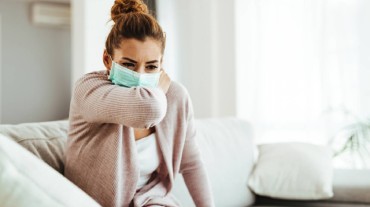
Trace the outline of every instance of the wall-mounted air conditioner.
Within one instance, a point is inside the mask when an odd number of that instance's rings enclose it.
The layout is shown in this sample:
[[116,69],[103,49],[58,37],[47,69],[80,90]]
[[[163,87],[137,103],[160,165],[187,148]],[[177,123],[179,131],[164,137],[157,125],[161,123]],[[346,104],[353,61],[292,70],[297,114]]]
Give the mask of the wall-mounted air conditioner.
[[31,8],[32,23],[35,25],[40,26],[64,27],[70,27],[71,23],[71,9],[70,4],[56,3],[34,2],[36,3],[32,3]]

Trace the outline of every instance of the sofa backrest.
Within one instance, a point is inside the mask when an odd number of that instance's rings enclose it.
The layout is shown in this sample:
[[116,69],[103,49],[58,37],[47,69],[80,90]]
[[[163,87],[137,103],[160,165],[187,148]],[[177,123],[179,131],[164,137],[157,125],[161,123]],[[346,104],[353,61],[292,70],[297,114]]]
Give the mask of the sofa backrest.
[[[254,165],[254,154],[255,146],[253,140],[252,127],[248,122],[235,118],[221,118],[217,119],[206,119],[196,120],[197,134],[197,140],[202,156],[203,161],[208,172],[209,178],[211,184],[216,206],[249,206],[254,203],[255,195],[248,189],[247,182],[250,174]],[[174,192],[175,197],[186,207],[195,206],[188,192],[181,175],[175,181]]]

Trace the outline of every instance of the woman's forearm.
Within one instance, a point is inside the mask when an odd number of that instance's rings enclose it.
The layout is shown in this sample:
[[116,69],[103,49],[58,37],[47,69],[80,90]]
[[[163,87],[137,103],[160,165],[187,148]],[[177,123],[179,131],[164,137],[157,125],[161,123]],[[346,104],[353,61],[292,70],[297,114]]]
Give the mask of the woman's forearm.
[[183,176],[185,182],[194,202],[197,207],[214,207],[214,202],[210,184],[204,164],[201,158],[201,154],[196,139],[196,129],[194,124],[193,111],[191,101],[189,96],[188,98],[187,109],[188,113],[187,122],[187,127],[186,138],[183,151],[182,158],[180,166],[180,172]]
[[214,203],[209,181],[206,172],[203,165],[199,165],[198,167],[191,170],[186,171],[182,173],[186,185],[196,206],[199,207],[213,207]]
[[103,79],[97,75],[93,74],[81,79],[77,82],[71,107],[77,107],[78,111],[87,122],[102,123],[110,123],[121,124],[132,127],[139,128],[148,128],[157,124],[162,120],[166,113],[167,105],[166,97],[162,90],[158,88],[146,88],[142,87],[130,88],[121,87],[116,85],[110,84],[109,81]]

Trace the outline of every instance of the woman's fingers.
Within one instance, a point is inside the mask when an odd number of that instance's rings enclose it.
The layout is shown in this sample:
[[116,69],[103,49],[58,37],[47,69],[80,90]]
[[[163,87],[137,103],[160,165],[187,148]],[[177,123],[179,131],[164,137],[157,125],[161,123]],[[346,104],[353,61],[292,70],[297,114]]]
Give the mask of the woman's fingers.
[[171,80],[167,73],[165,72],[163,68],[162,68],[160,72],[161,72],[160,78],[159,81],[158,87],[162,89],[164,93],[167,93],[169,87],[171,82]]

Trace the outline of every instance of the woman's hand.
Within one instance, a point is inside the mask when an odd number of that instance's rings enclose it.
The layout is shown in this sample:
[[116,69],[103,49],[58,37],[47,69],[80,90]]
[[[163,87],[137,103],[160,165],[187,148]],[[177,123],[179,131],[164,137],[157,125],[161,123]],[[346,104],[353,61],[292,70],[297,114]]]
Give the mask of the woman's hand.
[[167,73],[162,69],[161,68],[161,73],[158,85],[159,88],[163,90],[162,91],[166,94],[169,88],[171,81],[171,80]]

